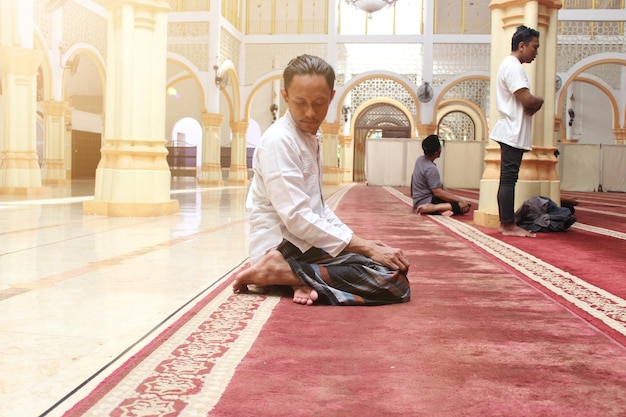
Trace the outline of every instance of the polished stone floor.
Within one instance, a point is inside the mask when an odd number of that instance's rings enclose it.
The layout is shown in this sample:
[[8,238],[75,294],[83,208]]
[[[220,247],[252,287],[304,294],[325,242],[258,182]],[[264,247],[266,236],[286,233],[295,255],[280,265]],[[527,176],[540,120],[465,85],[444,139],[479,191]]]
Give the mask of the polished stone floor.
[[208,292],[247,260],[247,223],[244,204],[247,188],[243,186],[201,187],[192,179],[172,180],[172,197],[180,201],[180,210],[177,214],[153,218],[129,218],[82,215],[82,203],[93,198],[94,182],[81,179],[61,186],[44,187],[41,192],[27,195],[0,195],[0,417],[59,416],[76,400],[75,392],[87,389],[97,383],[187,309],[196,298]]

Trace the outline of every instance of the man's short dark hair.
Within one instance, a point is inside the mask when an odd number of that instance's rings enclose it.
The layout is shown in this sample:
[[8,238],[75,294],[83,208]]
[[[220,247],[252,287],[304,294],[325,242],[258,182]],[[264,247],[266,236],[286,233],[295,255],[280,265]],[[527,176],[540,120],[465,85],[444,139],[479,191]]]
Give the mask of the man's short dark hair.
[[518,50],[520,42],[522,42],[526,45],[530,43],[533,38],[539,39],[540,35],[540,32],[536,30],[526,26],[521,26],[517,27],[516,31],[512,37],[511,51],[515,51]]
[[333,90],[335,81],[335,72],[331,65],[321,58],[320,57],[304,54],[292,59],[288,64],[283,73],[284,87],[286,91],[290,85],[292,80],[295,75],[320,75],[324,76],[330,89]]
[[441,145],[440,140],[438,135],[432,134],[425,138],[422,142],[422,148],[426,156],[431,156],[441,149]]

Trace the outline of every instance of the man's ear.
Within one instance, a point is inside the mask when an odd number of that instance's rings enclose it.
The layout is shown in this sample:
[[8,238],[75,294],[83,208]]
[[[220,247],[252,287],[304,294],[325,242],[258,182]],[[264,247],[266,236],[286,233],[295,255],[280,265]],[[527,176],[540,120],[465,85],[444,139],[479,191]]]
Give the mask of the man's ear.
[[285,88],[281,88],[280,92],[282,97],[285,102],[288,102],[288,96],[287,92]]
[[333,90],[331,93],[330,99],[332,102],[333,97],[334,98],[336,91],[337,90]]

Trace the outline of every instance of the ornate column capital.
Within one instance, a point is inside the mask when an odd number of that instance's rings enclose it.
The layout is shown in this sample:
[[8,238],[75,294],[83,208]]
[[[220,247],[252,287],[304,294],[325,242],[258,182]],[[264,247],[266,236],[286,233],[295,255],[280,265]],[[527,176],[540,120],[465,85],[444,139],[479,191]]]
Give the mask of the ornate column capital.
[[16,74],[28,76],[36,76],[44,55],[42,51],[33,49],[8,46],[0,46],[0,66],[5,74]]
[[438,126],[437,124],[417,124],[417,128],[419,136],[424,138],[428,136],[437,132]]
[[324,122],[321,126],[321,129],[324,134],[331,134],[338,135],[341,129],[341,127],[340,123],[328,123]]
[[353,137],[349,135],[339,135],[339,143],[343,146],[350,146],[353,141]]
[[54,116],[65,116],[68,105],[68,103],[64,101],[45,100],[42,103],[44,111],[47,115]]
[[221,126],[222,123],[224,118],[224,115],[219,113],[209,113],[205,112],[201,114],[201,119],[202,127],[212,127]]
[[626,144],[626,128],[615,128],[617,129],[613,129],[613,132],[616,144]]
[[244,134],[246,133],[249,126],[249,122],[245,121],[238,121],[236,122],[231,122],[230,125],[231,129],[233,133],[239,133]]

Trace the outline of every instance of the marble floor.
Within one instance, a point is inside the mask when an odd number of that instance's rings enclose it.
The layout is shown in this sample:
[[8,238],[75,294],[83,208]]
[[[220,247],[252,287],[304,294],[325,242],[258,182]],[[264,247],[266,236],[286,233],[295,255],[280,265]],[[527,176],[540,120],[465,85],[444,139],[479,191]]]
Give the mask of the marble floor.
[[82,203],[93,198],[94,181],[77,180],[62,186],[44,187],[42,192],[26,196],[0,195],[0,417],[60,416],[79,399],[77,393],[94,386],[159,332],[193,305],[194,300],[210,291],[247,260],[247,226],[244,203],[246,186],[199,187],[193,179],[174,179],[172,183],[172,197],[180,201],[180,210],[177,214],[153,218],[123,218],[83,215]]

